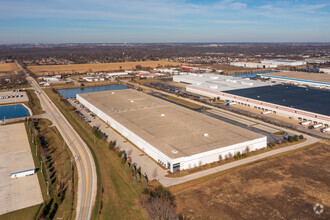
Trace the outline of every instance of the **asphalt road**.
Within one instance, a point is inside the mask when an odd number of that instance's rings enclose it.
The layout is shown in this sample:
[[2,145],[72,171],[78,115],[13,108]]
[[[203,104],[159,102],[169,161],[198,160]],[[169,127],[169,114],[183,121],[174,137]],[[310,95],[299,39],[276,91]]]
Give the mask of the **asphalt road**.
[[[77,166],[78,176],[78,189],[77,196],[76,219],[79,220],[90,219],[96,196],[97,184],[96,167],[91,153],[87,145],[73,128],[70,124],[55,105],[41,88],[35,80],[27,74],[28,75],[27,79],[33,88],[36,92],[40,100],[42,107],[47,112],[43,115],[50,119],[53,123],[58,129],[66,143],[69,147],[72,153]],[[20,65],[17,62],[17,66],[22,69]]]

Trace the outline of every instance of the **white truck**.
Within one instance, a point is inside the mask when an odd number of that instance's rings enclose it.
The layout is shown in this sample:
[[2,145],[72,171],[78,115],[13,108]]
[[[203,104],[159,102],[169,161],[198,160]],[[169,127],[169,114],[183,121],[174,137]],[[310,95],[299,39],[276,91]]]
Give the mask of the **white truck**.
[[315,124],[311,126],[311,130],[312,129],[318,128],[324,126],[321,124]]
[[310,121],[309,121],[300,122],[302,123],[300,124],[305,126],[310,124],[312,122]]
[[271,111],[265,111],[261,113],[265,115],[266,114],[271,114],[273,112]]
[[330,131],[330,127],[326,127],[327,128],[320,129],[322,130],[320,131],[324,133]]
[[18,178],[27,176],[32,175],[37,171],[34,169],[28,169],[30,170],[18,171],[20,172],[11,173],[11,178]]

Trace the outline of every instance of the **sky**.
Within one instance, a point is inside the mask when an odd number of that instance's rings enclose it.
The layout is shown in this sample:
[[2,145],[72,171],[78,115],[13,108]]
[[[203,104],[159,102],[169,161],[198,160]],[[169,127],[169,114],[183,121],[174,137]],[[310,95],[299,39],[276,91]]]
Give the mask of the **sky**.
[[222,0],[0,0],[0,44],[29,43],[143,43],[192,42],[323,42],[330,42],[330,0],[287,0],[280,1],[254,0]]

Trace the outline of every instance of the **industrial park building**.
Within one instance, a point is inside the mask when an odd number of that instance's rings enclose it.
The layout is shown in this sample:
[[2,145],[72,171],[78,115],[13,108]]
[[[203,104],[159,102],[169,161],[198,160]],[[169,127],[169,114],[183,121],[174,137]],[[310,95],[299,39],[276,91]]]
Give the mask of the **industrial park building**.
[[320,67],[319,72],[323,73],[330,74],[330,68],[321,68]]
[[271,111],[271,113],[282,116],[302,121],[309,121],[314,124],[320,123],[326,127],[330,126],[330,116],[328,115],[320,114],[295,108],[264,101],[258,99],[258,97],[252,98],[246,97],[243,95],[236,95],[232,93],[232,91],[253,88],[272,86],[278,85],[278,83],[264,82],[256,80],[251,80],[244,78],[210,74],[192,74],[188,75],[179,75],[173,76],[173,81],[184,83],[186,84],[186,91],[212,98],[217,97],[228,102],[232,102],[244,106],[259,110],[265,112]]
[[279,66],[297,66],[306,65],[306,61],[289,60],[262,60],[261,63],[264,64],[271,64]]
[[168,168],[172,172],[192,168],[217,161],[233,155],[266,147],[267,141],[267,137],[189,109],[132,89],[124,89],[122,90],[77,94],[77,100],[93,112],[100,118],[109,125],[164,167]]
[[241,67],[254,68],[275,68],[278,66],[274,64],[255,63],[249,62],[231,62],[230,65],[233,66]]

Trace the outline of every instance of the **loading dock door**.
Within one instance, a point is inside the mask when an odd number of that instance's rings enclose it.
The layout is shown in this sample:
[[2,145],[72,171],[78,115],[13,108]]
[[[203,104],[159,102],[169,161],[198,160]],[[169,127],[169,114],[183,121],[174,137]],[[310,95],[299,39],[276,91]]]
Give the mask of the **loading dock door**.
[[180,163],[175,163],[177,164],[173,164],[173,172],[181,171],[180,170]]

